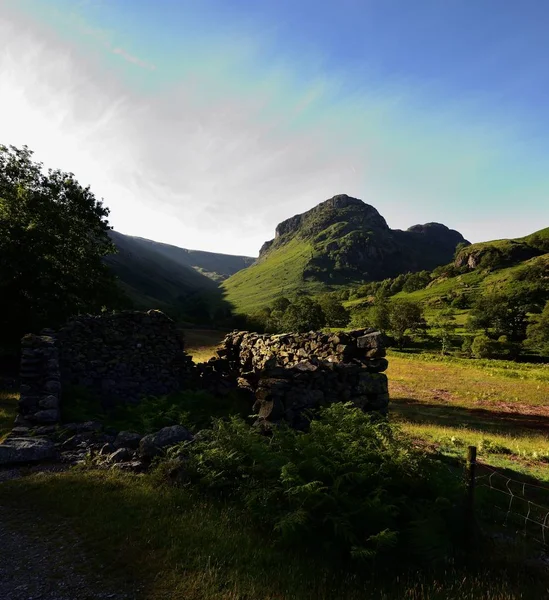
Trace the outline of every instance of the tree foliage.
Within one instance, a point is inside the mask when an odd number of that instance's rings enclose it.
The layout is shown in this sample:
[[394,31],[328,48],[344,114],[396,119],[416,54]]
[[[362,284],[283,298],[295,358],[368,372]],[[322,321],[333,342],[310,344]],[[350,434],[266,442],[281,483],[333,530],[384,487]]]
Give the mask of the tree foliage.
[[287,307],[282,319],[282,327],[284,331],[295,332],[304,332],[321,329],[326,323],[326,318],[322,309],[319,303],[306,296],[297,299]]
[[320,297],[319,302],[325,317],[325,324],[329,327],[345,327],[349,323],[350,317],[349,311],[345,308],[339,299],[333,294],[326,294]]
[[471,312],[468,323],[469,329],[482,329],[485,334],[494,338],[505,336],[512,342],[521,342],[526,336],[529,305],[526,299],[521,294],[513,294],[491,293],[478,298]]
[[25,146],[21,148],[0,146],[0,289],[4,307],[1,318],[4,337],[12,343],[27,331],[35,331],[45,326],[57,326],[72,315],[90,311],[98,312],[105,304],[112,305],[121,299],[121,295],[102,257],[116,250],[109,238],[108,209],[94,196],[89,187],[82,187],[75,179],[73,174],[51,169],[45,172],[42,164],[32,161],[32,151]]
[[548,301],[537,322],[530,324],[527,329],[527,337],[526,344],[531,348],[539,352],[545,356],[549,356],[549,303]]
[[405,342],[408,333],[417,333],[425,330],[426,324],[423,313],[423,308],[420,303],[409,300],[395,300],[391,302],[389,311],[390,331],[395,339],[399,347],[402,348]]

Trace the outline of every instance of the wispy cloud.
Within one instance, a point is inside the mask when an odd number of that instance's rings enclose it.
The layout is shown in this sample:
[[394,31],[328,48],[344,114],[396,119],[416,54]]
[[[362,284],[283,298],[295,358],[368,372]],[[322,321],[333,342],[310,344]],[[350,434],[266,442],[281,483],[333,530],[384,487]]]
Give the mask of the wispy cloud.
[[[521,196],[540,207],[549,193],[545,160],[516,162],[521,142],[527,148],[519,133],[475,112],[478,104],[433,107],[419,89],[400,81],[380,83],[373,78],[348,91],[346,73],[322,77],[297,61],[281,60],[276,64],[254,64],[258,40],[244,40],[238,33],[193,55],[193,45],[179,47],[177,57],[171,56],[171,85],[143,92],[105,61],[106,54],[137,66],[144,79],[164,75],[165,66],[137,58],[113,32],[79,20],[79,30],[93,43],[85,50],[19,13],[0,10],[0,86],[2,143],[28,144],[46,164],[72,171],[112,208],[111,222],[120,231],[194,248],[254,255],[264,241],[272,236],[276,223],[337,193],[353,194],[376,206],[393,227],[407,227],[416,222],[438,220],[460,229],[473,240],[529,232],[549,213],[518,217],[513,207]],[[494,203],[502,208],[499,221],[494,220]]]
[[112,48],[112,53],[121,57],[125,60],[129,62],[145,69],[155,70],[156,66],[149,62],[142,60],[135,56],[127,52],[123,49],[119,47]]

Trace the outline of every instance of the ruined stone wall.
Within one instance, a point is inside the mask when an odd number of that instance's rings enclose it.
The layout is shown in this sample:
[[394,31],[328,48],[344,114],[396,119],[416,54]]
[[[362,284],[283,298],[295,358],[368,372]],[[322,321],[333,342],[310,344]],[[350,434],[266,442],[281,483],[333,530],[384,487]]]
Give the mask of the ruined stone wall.
[[20,381],[20,396],[18,410],[18,415],[15,425],[19,427],[54,424],[60,421],[60,393],[61,389],[58,352],[55,342],[54,332],[45,330],[42,335],[27,335],[22,339]]
[[80,317],[66,324],[56,335],[59,352],[61,379],[64,390],[70,386],[77,386],[89,389],[107,405],[122,401],[136,402],[146,395],[163,395],[180,389],[190,370],[191,360],[184,352],[183,336],[173,320],[160,311],[151,310],[147,312],[129,311],[95,316]]
[[174,322],[161,311],[126,311],[121,313],[78,317],[56,332],[46,330],[41,336],[29,335],[23,338],[21,373],[21,394],[18,423],[22,428],[56,424],[60,419],[60,402],[72,392],[71,387],[84,388],[100,399],[105,408],[121,402],[137,402],[147,396],[158,396],[185,389],[204,389],[216,394],[224,394],[236,389],[247,390],[259,422],[267,424],[283,420],[296,427],[306,427],[308,410],[337,401],[350,401],[367,411],[387,412],[389,400],[387,378],[384,373],[388,365],[382,334],[372,329],[328,334],[319,332],[274,335],[238,332],[227,335],[217,350],[217,358],[196,366],[184,350],[183,336]]
[[238,332],[227,335],[216,352],[218,356],[202,366],[202,376],[205,381],[222,376],[236,378],[239,387],[247,389],[256,398],[255,407],[260,423],[269,423],[285,420],[293,426],[301,428],[307,425],[307,410],[338,401],[350,401],[365,410],[387,413],[389,400],[387,376],[383,373],[388,365],[383,337],[380,332],[369,329],[331,334],[318,333],[273,335]]

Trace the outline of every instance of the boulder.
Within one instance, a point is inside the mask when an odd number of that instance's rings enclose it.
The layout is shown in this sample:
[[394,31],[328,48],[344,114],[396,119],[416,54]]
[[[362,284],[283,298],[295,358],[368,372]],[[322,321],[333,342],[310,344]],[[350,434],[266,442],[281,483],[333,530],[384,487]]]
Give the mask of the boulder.
[[113,444],[116,449],[120,448],[124,448],[137,449],[142,438],[142,436],[136,432],[124,431],[119,432],[114,441]]
[[0,466],[22,463],[32,463],[56,458],[56,451],[53,441],[44,438],[28,437],[23,438],[8,438],[4,443],[0,444]]
[[36,412],[32,415],[30,415],[31,420],[37,423],[45,423],[43,424],[52,423],[57,423],[60,419],[60,414],[58,409],[49,409],[45,410],[41,410]]
[[193,439],[192,434],[184,427],[180,425],[166,427],[155,433],[147,435],[140,440],[139,447],[139,455],[143,458],[150,459],[162,453],[162,451],[168,447],[184,441],[189,441]]

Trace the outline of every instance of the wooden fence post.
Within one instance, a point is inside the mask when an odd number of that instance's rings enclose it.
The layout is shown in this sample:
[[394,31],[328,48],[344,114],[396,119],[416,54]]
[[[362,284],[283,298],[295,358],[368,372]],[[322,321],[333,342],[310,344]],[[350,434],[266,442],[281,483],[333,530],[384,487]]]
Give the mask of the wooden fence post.
[[465,519],[466,542],[469,551],[472,547],[474,536],[474,525],[475,521],[474,508],[475,482],[477,449],[476,446],[469,446],[467,454],[466,472],[467,488]]

